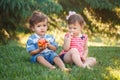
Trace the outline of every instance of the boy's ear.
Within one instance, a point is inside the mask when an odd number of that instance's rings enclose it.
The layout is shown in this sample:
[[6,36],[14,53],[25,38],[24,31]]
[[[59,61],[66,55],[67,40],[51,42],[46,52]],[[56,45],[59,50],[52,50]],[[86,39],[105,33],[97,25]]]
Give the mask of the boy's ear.
[[31,27],[31,30],[34,31],[34,27]]

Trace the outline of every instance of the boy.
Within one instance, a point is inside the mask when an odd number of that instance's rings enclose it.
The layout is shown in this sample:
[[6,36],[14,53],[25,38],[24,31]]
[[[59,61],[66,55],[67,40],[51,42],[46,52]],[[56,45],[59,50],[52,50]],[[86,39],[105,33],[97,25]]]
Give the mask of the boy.
[[[38,11],[35,11],[30,18],[29,22],[30,26],[30,29],[35,33],[29,37],[27,41],[26,47],[28,52],[29,52],[32,57],[31,58],[31,62],[37,62],[49,68],[49,69],[53,69],[57,68],[53,65],[54,63],[64,71],[68,72],[69,70],[70,69],[66,68],[64,64],[57,54],[54,52],[56,51],[58,46],[56,42],[55,43],[55,39],[52,35],[46,34],[48,27],[48,19],[46,15]],[[38,46],[38,40],[39,40],[41,39],[45,40],[46,44],[45,42],[44,46]]]

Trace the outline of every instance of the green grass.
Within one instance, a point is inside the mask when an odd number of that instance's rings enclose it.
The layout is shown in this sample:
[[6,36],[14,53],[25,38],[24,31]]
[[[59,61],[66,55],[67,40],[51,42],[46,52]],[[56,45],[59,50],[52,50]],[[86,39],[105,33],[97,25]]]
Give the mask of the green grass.
[[[72,69],[71,73],[68,74],[64,73],[58,68],[57,69],[52,71],[45,67],[37,63],[31,63],[29,62],[30,56],[26,51],[26,49],[25,48],[18,45],[12,45],[14,46],[8,45],[4,46],[0,46],[0,80],[120,80],[120,74],[118,74],[120,71],[120,47],[89,47],[89,56],[91,56],[96,57],[97,61],[97,65],[95,66],[94,66],[93,70],[90,70],[76,67],[75,65],[70,65],[66,64],[67,67],[71,67]],[[62,49],[60,48],[59,48],[58,52]]]

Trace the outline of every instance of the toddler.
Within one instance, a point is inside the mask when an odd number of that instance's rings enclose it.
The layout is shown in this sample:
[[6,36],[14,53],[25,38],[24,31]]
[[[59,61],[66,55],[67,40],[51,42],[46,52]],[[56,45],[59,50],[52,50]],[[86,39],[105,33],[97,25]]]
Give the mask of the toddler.
[[62,52],[59,54],[62,60],[66,63],[73,63],[78,66],[80,67],[84,67],[85,69],[85,67],[89,68],[94,65],[96,64],[96,59],[93,57],[88,57],[88,49],[87,42],[88,38],[87,35],[82,33],[82,31],[85,25],[85,22],[83,18],[80,14],[76,14],[76,12],[69,12],[69,15],[67,17],[68,28],[68,32],[65,34],[63,48]]
[[[31,62],[37,62],[49,68],[49,69],[53,69],[57,68],[52,64],[56,64],[59,67],[64,71],[68,71],[67,72],[71,69],[66,68],[63,62],[56,53],[55,51],[57,50],[58,46],[56,42],[55,43],[55,39],[52,35],[46,34],[48,27],[48,19],[46,15],[38,11],[35,11],[30,18],[29,22],[30,26],[30,29],[35,33],[33,34],[28,38],[26,46],[28,52],[31,56]],[[43,42],[45,42],[44,46],[38,46],[40,45],[40,41],[39,43],[37,42],[41,40],[41,38]]]

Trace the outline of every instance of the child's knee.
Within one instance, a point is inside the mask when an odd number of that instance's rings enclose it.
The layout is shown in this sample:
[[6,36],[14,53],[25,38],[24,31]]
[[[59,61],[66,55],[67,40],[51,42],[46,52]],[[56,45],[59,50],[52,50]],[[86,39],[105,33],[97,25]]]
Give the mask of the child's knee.
[[96,58],[93,58],[94,65],[95,64],[97,63]]
[[75,48],[71,48],[70,51],[71,53],[75,53],[78,54],[80,52]]
[[42,56],[38,56],[37,59],[38,62],[43,60],[44,58]]
[[92,58],[91,60],[91,64],[94,65],[97,63],[96,60],[96,58]]

